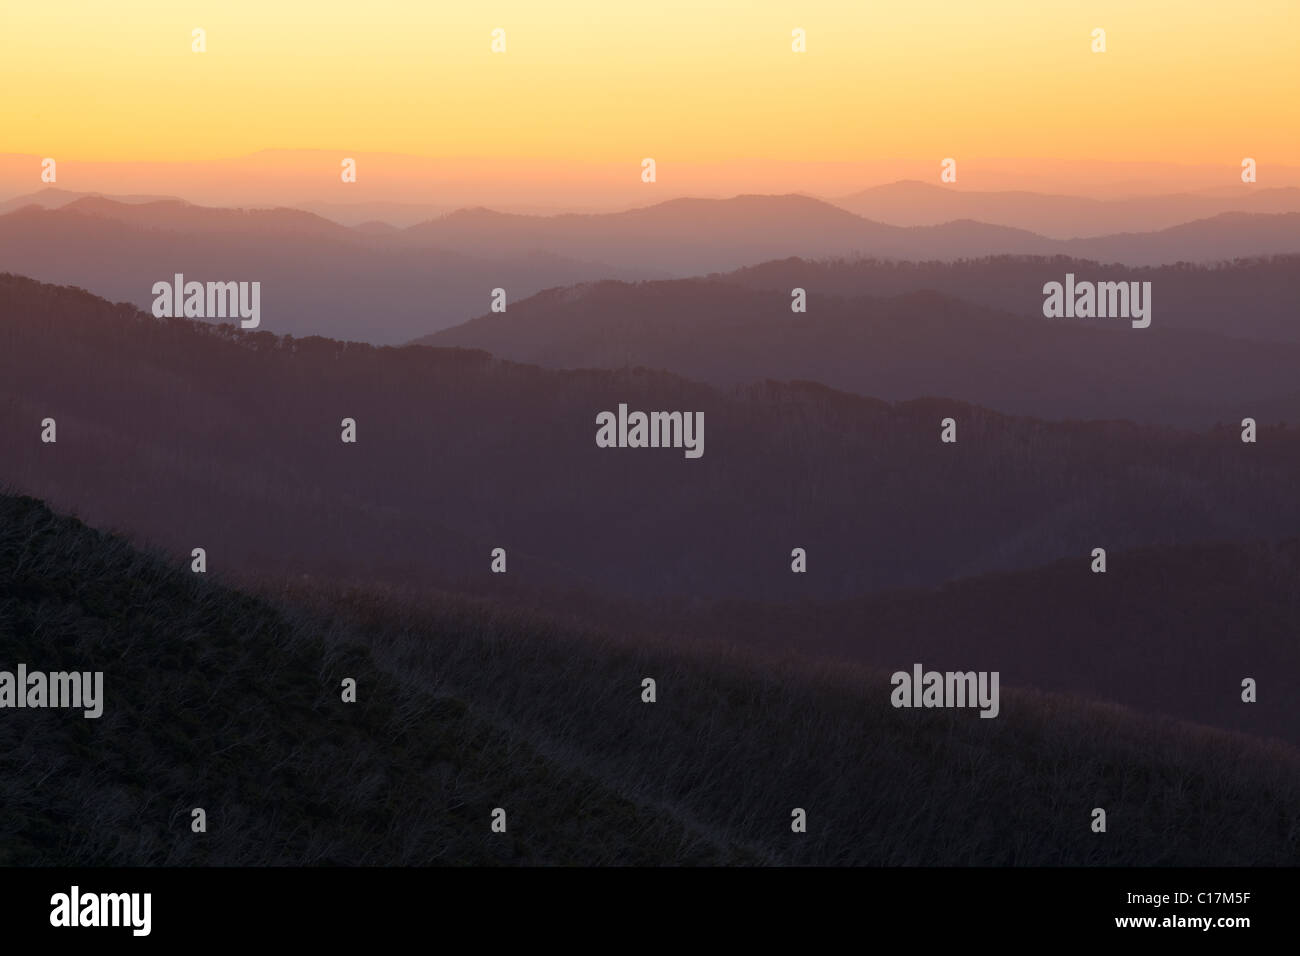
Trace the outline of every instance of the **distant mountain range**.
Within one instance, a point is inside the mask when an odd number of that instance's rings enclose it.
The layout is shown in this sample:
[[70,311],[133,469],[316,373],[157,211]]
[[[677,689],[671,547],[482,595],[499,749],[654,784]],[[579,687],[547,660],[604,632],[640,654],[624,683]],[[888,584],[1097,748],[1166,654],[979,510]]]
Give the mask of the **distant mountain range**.
[[[1118,199],[1100,199],[1079,195],[1063,195],[1023,190],[974,190],[913,180],[903,180],[871,187],[839,198],[806,193],[801,195],[830,203],[866,219],[898,227],[931,226],[962,220],[1015,228],[1058,240],[1157,230],[1230,212],[1273,214],[1300,212],[1300,188],[1253,185],[1163,194],[1140,194]],[[307,198],[283,205],[314,213],[349,227],[379,221],[403,229],[476,207],[443,203],[366,200],[330,202]],[[109,195],[48,187],[0,202],[0,215],[32,204],[55,209],[83,197],[102,197],[129,204],[177,198],[163,195]],[[564,215],[564,209],[522,210],[511,207],[509,214],[527,213],[522,218]]]
[[1116,234],[1085,239],[1057,240],[1012,227],[959,219],[936,225],[902,227],[871,221],[819,200],[790,196],[740,196],[724,200],[680,199],[626,212],[595,215],[523,216],[468,209],[404,230],[405,239],[471,253],[516,253],[536,249],[571,258],[598,259],[617,265],[636,265],[683,275],[722,271],[776,258],[846,256],[920,260],[980,257],[995,253],[1074,256],[1137,265],[1216,260],[1241,256],[1300,252],[1300,213],[1226,213],[1153,232]]
[[[1211,270],[1157,270],[1151,328],[1134,329],[1126,319],[1051,320],[1041,317],[1042,282],[1074,270],[1096,277],[1095,265],[1070,261],[1012,260],[925,266],[777,263],[718,277],[637,283],[603,282],[545,291],[497,312],[417,340],[422,345],[484,349],[500,357],[558,369],[650,367],[725,387],[768,379],[808,380],[890,401],[953,394],[1005,413],[1056,419],[1127,419],[1140,422],[1200,426],[1252,417],[1260,421],[1300,421],[1300,330],[1291,324],[1289,344],[1244,341],[1197,329],[1179,310],[1202,288],[1216,287],[1206,303],[1217,303],[1248,287],[1258,295],[1254,312],[1220,313],[1221,331],[1235,334],[1261,317],[1291,320],[1295,302],[1288,292],[1300,279],[1296,259]],[[1017,316],[934,292],[914,291],[883,297],[835,294],[846,288],[925,286],[933,284],[966,292],[960,280],[985,281],[1004,305],[1019,291],[1024,312],[1039,311],[1038,317]],[[808,287],[807,313],[791,312],[791,285]],[[1124,279],[1128,270],[1101,273]]]
[[833,200],[837,205],[868,219],[899,226],[924,226],[965,219],[1018,228],[1059,239],[1101,236],[1114,233],[1153,231],[1230,212],[1269,214],[1300,212],[1300,189],[1293,187],[1267,187],[1246,183],[1231,191],[1180,192],[1163,195],[1140,195],[1110,200],[1027,191],[976,191],[913,180],[906,180],[873,187]]
[[44,209],[58,209],[81,199],[106,199],[113,203],[122,204],[132,204],[156,202],[181,202],[174,197],[150,195],[126,195],[104,196],[104,194],[67,190],[51,186],[41,190],[17,196],[5,201],[0,201],[0,215],[28,207],[34,206]]
[[447,250],[385,244],[385,230],[351,229],[310,213],[288,209],[246,211],[192,206],[174,201],[126,204],[91,197],[79,199],[51,212],[30,206],[0,217],[0,266],[47,281],[76,285],[148,310],[153,303],[152,285],[180,273],[195,281],[260,281],[263,328],[279,333],[312,334],[380,343],[400,342],[487,309],[493,288],[504,287],[518,297],[553,285],[607,277],[648,278],[659,274],[603,264],[568,261],[542,252],[487,259]]
[[1150,282],[1155,306],[1154,330],[1197,330],[1235,338],[1286,343],[1300,343],[1300,254],[1242,259],[1210,265],[1184,263],[1162,266],[1130,267],[1068,257],[995,256],[954,262],[899,262],[880,260],[779,260],[741,269],[716,278],[752,289],[788,292],[797,286],[827,296],[894,296],[914,292],[931,291],[1018,315],[1042,319],[1043,285],[1048,281],[1061,281],[1068,272],[1088,281]]
[[406,229],[404,236],[410,241],[473,252],[515,253],[539,249],[571,258],[600,258],[617,265],[639,265],[681,275],[708,273],[787,255],[816,256],[857,254],[904,258],[925,252],[926,257],[944,258],[959,257],[990,249],[1012,252],[1035,251],[1042,239],[1024,231],[969,222],[908,229],[871,222],[830,204],[804,196],[740,196],[729,199],[679,199],[625,212],[591,215],[523,216],[498,213],[483,209],[465,210]]
[[33,203],[0,216],[0,267],[48,281],[79,285],[106,296],[149,308],[153,283],[179,272],[195,279],[261,281],[266,328],[279,333],[318,334],[382,344],[405,341],[482,313],[499,287],[513,303],[545,288],[599,279],[648,279],[701,274],[786,258],[863,257],[917,260],[957,260],[997,253],[1071,256],[1139,265],[1300,252],[1300,213],[1264,214],[1228,213],[1160,231],[1061,241],[1012,228],[969,221],[906,228],[869,221],[830,204],[801,196],[742,196],[724,200],[676,200],[625,212],[595,215],[523,216],[468,209],[400,230],[371,221],[351,228],[302,210],[245,210],[196,206],[176,200],[125,202],[85,195],[49,209]]
[[[1213,163],[1134,161],[1111,162],[1059,156],[1039,159],[961,157],[960,183],[938,184],[939,158],[810,162],[754,158],[703,163],[661,157],[659,182],[651,186],[640,181],[640,156],[603,161],[536,157],[495,158],[486,156],[426,157],[356,151],[267,149],[241,156],[179,161],[59,161],[59,187],[106,194],[149,193],[179,196],[204,204],[255,207],[285,204],[324,213],[317,204],[386,207],[398,226],[399,207],[454,209],[487,206],[515,213],[612,211],[675,198],[756,194],[799,193],[834,201],[877,187],[886,190],[897,183],[919,182],[954,192],[1030,193],[1050,197],[1062,194],[1128,201],[1139,197],[1177,195],[1234,197],[1275,188],[1300,187],[1300,166],[1286,164],[1280,156],[1261,158],[1259,183],[1241,184],[1239,158],[1230,154]],[[43,154],[0,153],[0,196],[29,192],[38,181]],[[358,182],[344,185],[338,175],[343,154],[357,160]],[[1108,232],[1159,226],[1118,222],[1102,230]],[[346,224],[383,217],[364,212],[359,220],[344,212]],[[1183,220],[1207,214],[1191,212]]]

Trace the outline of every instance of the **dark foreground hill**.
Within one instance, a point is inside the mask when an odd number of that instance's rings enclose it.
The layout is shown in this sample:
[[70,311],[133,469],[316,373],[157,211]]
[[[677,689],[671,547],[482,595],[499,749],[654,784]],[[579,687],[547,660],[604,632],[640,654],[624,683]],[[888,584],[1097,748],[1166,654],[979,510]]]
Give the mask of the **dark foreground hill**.
[[[791,660],[776,668],[757,660],[677,652],[562,631],[541,618],[448,598],[425,604],[399,604],[379,593],[297,593],[294,606],[237,593],[24,498],[0,497],[0,666],[105,671],[105,705],[98,721],[65,710],[0,710],[0,862],[10,864],[553,863],[1096,864],[1286,864],[1300,853],[1300,763],[1291,749],[1064,698],[1003,691],[1000,717],[984,721],[969,711],[894,710],[883,673],[817,673]],[[338,687],[345,676],[358,680],[358,702],[342,703]],[[495,807],[507,810],[507,834],[489,831]],[[807,833],[790,832],[792,809],[807,811]],[[644,677],[657,679],[657,702],[640,700]],[[207,811],[207,833],[190,830],[195,806]],[[1107,810],[1107,833],[1089,827],[1096,806]]]
[[[281,609],[221,587],[69,518],[57,517],[32,498],[0,497],[0,669],[104,671],[104,710],[100,719],[85,719],[78,710],[0,710],[0,797],[7,821],[0,839],[0,865],[552,863],[595,862],[728,862],[741,856],[662,810],[624,798],[598,780],[543,756],[520,732],[484,716],[459,696],[440,690],[435,676],[418,689],[379,671],[356,631],[335,627],[325,634]],[[489,814],[499,805],[514,813],[513,832],[492,839]],[[343,703],[340,687],[345,676],[357,680],[357,703]],[[208,831],[191,832],[192,809],[206,810]]]

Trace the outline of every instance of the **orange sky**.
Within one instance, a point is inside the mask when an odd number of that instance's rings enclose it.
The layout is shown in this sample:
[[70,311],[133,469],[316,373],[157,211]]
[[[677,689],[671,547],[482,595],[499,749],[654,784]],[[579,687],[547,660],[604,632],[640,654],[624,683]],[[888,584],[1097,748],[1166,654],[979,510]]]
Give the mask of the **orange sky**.
[[[600,1],[459,3],[339,3],[149,0],[118,4],[66,0],[56,4],[5,4],[0,16],[0,83],[6,91],[0,153],[22,155],[0,163],[0,185],[20,192],[28,157],[56,157],[63,165],[59,186],[174,193],[185,169],[145,163],[234,159],[270,149],[301,150],[274,172],[313,195],[336,180],[337,157],[367,155],[353,194],[400,190],[429,195],[453,179],[472,191],[495,182],[527,204],[575,203],[584,177],[629,176],[632,202],[642,157],[659,162],[661,192],[733,193],[749,190],[836,193],[907,175],[936,180],[939,158],[959,159],[959,189],[1027,187],[1074,193],[1132,179],[1124,166],[1052,165],[1046,158],[1223,169],[1227,186],[1244,155],[1258,159],[1262,174],[1300,164],[1300,5],[1293,0],[1142,2],[911,0],[905,3],[659,0],[649,5]],[[238,163],[192,168],[196,191],[209,195],[227,174],[232,189],[268,190],[265,155],[249,179]],[[376,159],[381,154],[487,160],[476,177],[474,165]],[[791,52],[792,29],[807,31],[807,53]],[[1012,156],[996,170],[980,179],[981,160]],[[207,52],[192,53],[192,29],[205,29]],[[492,29],[505,29],[506,52],[492,53]],[[1093,53],[1091,32],[1105,29],[1107,52]],[[1218,177],[1198,172],[1189,181],[1213,186]]]

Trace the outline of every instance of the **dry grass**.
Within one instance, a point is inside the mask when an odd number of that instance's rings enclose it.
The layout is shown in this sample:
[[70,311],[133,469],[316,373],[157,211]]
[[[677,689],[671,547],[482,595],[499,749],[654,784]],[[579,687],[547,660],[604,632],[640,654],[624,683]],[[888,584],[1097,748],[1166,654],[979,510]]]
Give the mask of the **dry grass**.
[[[1130,864],[1288,864],[1300,859],[1300,760],[1290,747],[1145,717],[1080,700],[1003,691],[1001,717],[982,721],[972,712],[893,710],[885,674],[617,640],[472,600],[313,588],[266,597],[240,593],[22,498],[0,497],[0,666],[105,671],[105,714],[97,722],[68,711],[0,711],[0,864]],[[342,704],[338,686],[345,675],[358,679],[359,703]],[[490,834],[489,815],[499,805],[508,811],[509,834]],[[790,832],[791,808],[808,810],[808,834]],[[207,809],[208,833],[190,832],[190,808]],[[1094,806],[1107,808],[1109,833],[1089,831]],[[658,681],[658,703],[641,703],[641,678]]]

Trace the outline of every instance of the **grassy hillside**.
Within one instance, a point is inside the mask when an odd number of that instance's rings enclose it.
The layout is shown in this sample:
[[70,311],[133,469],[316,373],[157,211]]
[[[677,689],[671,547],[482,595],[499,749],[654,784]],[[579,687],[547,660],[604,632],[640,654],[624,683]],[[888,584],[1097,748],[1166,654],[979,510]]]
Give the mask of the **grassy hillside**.
[[[595,779],[556,766],[518,732],[481,718],[463,699],[429,690],[413,691],[377,670],[367,650],[343,634],[327,641],[268,604],[223,588],[71,519],[57,517],[31,498],[0,497],[0,668],[104,670],[104,716],[88,721],[77,711],[0,710],[0,801],[7,821],[0,839],[0,864],[174,864],[419,863],[728,862],[739,854],[664,812],[623,798]],[[507,809],[508,834],[490,834],[490,813],[497,805]],[[339,684],[344,676],[358,680],[358,703],[343,704]],[[208,833],[190,832],[193,807],[207,810]]]
[[[0,864],[254,864],[258,863],[1269,864],[1294,862],[1300,852],[1300,763],[1294,750],[1065,698],[1003,692],[1001,717],[983,721],[970,712],[893,710],[884,673],[815,671],[793,659],[780,667],[718,653],[688,653],[568,631],[544,619],[457,598],[414,602],[376,593],[290,592],[274,599],[241,594],[20,497],[0,500],[0,667],[104,670],[106,710],[98,721],[68,711],[0,710]],[[1110,832],[1094,835],[1087,824],[1094,806],[1107,808]],[[489,813],[498,805],[508,811],[509,833],[489,833]],[[358,703],[340,701],[341,678],[358,679]],[[808,810],[808,833],[790,832],[792,807]],[[641,703],[641,678],[658,680],[658,702]],[[190,808],[208,813],[208,833],[190,832]]]

